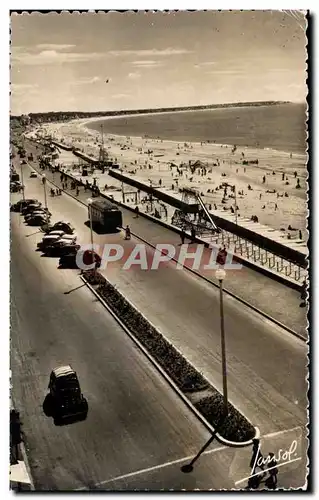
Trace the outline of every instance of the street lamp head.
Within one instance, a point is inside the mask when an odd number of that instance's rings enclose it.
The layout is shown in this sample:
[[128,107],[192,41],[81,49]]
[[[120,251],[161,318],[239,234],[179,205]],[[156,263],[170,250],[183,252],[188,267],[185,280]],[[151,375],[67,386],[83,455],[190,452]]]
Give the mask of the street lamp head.
[[44,174],[42,174],[42,178],[45,179],[46,179],[46,175]]
[[215,276],[217,280],[221,281],[225,279],[226,275],[226,273],[224,269],[220,268],[216,270]]
[[91,205],[93,201],[90,197],[89,199],[88,197],[87,202],[90,206]]

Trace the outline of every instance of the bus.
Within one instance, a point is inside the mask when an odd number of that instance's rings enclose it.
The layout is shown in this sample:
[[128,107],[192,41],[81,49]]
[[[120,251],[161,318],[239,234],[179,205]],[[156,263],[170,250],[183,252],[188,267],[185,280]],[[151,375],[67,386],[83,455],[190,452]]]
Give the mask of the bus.
[[117,206],[113,204],[107,200],[100,199],[98,200],[94,200],[88,208],[89,221],[92,216],[92,226],[101,229],[103,229],[107,232],[115,232],[117,229],[122,227],[122,213]]

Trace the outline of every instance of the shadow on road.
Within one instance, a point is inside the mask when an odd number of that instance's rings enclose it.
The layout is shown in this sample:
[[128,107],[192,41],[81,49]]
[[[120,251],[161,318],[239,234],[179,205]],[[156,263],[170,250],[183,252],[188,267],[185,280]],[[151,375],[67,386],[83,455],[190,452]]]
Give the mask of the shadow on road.
[[69,294],[81,288],[86,286],[86,283],[83,283],[83,284],[77,287],[66,292],[64,292],[65,296],[67,294]]
[[47,418],[53,417],[54,425],[59,427],[72,424],[78,422],[86,420],[88,414],[82,414],[66,416],[63,418],[57,416],[54,406],[53,400],[50,394],[47,394],[42,404],[43,412]]
[[[107,230],[107,229],[98,225],[95,225],[93,224],[92,228],[95,233],[99,235],[108,234],[118,234],[120,231],[120,229],[111,230]],[[83,224],[90,229],[90,223],[91,222],[87,221]]]
[[54,412],[53,403],[52,398],[50,394],[47,394],[43,402],[43,404],[42,406],[44,414],[48,417],[52,417]]

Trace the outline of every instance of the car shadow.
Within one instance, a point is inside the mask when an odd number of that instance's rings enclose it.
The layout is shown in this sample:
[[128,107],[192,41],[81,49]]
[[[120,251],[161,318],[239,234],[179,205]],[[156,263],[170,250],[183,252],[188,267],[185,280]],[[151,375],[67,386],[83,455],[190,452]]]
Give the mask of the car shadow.
[[54,410],[52,398],[50,394],[47,394],[43,402],[42,406],[44,414],[48,417],[52,417],[54,412]]
[[67,416],[63,418],[58,418],[55,414],[55,410],[52,398],[50,394],[48,393],[45,398],[42,405],[43,412],[45,416],[49,418],[53,418],[54,425],[60,427],[82,421],[86,420],[88,414],[81,414],[77,415]]
[[[92,228],[95,233],[100,235],[107,234],[116,234],[120,232],[120,229],[111,230],[107,230],[107,229],[98,225],[93,224]],[[86,227],[88,227],[90,230],[90,221],[87,221],[84,223]]]

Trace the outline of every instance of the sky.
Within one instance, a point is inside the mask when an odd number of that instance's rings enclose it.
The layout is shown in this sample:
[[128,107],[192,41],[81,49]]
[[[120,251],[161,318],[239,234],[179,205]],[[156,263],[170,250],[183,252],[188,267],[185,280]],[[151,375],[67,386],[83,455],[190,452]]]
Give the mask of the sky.
[[33,112],[64,111],[97,111],[184,106],[237,102],[279,100],[304,102],[307,94],[306,79],[306,21],[301,11],[231,11],[181,12],[172,13],[116,12],[107,13],[11,14],[11,114],[18,115]]

